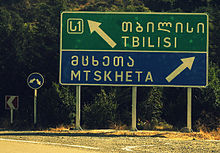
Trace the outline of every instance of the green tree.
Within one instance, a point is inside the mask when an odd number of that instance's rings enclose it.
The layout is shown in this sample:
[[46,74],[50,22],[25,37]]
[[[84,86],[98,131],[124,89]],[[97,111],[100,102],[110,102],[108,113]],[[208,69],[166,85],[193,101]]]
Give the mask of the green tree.
[[[193,89],[193,122],[196,127],[203,125],[213,129],[218,128],[219,118],[219,75],[220,57],[219,46],[220,40],[219,28],[220,14],[219,12],[220,0],[200,0],[196,1],[188,0],[88,0],[0,0],[0,7],[0,82],[0,101],[3,102],[5,94],[19,95],[21,104],[18,112],[17,110],[17,122],[23,126],[25,121],[29,125],[33,120],[33,90],[28,87],[26,83],[27,76],[32,72],[36,71],[42,73],[45,78],[45,84],[39,91],[39,121],[44,126],[53,126],[62,123],[73,124],[75,115],[74,87],[62,87],[52,82],[58,82],[59,60],[59,48],[60,12],[64,10],[105,11],[133,11],[140,12],[144,11],[173,12],[204,12],[208,13],[209,17],[210,36],[209,59],[212,63],[209,70],[209,87],[202,89]],[[131,87],[82,87],[82,104],[84,104],[83,113],[83,123],[90,128],[100,127],[109,127],[110,122],[118,122],[129,125],[131,124]],[[144,88],[138,88],[138,118],[152,122],[157,120],[164,119],[169,123],[179,127],[185,126],[186,118],[186,89],[182,88]],[[0,118],[4,119],[7,113],[4,109],[4,103],[0,103]],[[98,118],[99,122],[92,120]],[[99,116],[100,112],[103,115]]]
[[[138,117],[141,122],[145,122],[145,121],[149,123],[150,125],[149,129],[150,128],[154,128],[154,126],[158,124],[161,120],[162,108],[163,108],[162,93],[162,88],[154,87],[153,87],[148,94],[147,98],[142,102],[138,104]],[[140,127],[138,128],[142,128],[144,127]]]
[[208,87],[199,89],[195,89],[193,93],[194,93],[193,100],[193,116],[194,125],[195,129],[199,130],[201,128],[207,128],[204,130],[211,130],[219,128],[220,124],[220,98],[220,71],[219,67],[215,64],[211,64],[209,70],[209,83]]
[[186,109],[187,97],[186,88],[164,88],[163,93],[163,102],[162,117],[166,122],[176,127],[177,128],[181,128],[186,126],[186,113],[187,107]]
[[75,102],[76,104],[74,88],[72,88],[68,86],[66,87],[62,87],[55,83],[54,82],[51,88],[49,88],[41,89],[39,96],[38,104],[38,108],[39,112],[38,119],[41,126],[45,127],[56,126],[62,124],[68,124],[66,125],[74,124],[75,120]]
[[[22,70],[23,68],[22,62],[20,60],[20,54],[23,49],[24,33],[23,20],[16,12],[9,10],[8,10],[4,7],[0,7],[0,61],[0,94],[1,108],[4,108],[4,96],[10,94],[18,95],[22,95],[22,91],[23,91],[25,87],[23,83],[23,75],[24,75]],[[1,109],[0,112],[1,115],[4,116],[4,110]]]

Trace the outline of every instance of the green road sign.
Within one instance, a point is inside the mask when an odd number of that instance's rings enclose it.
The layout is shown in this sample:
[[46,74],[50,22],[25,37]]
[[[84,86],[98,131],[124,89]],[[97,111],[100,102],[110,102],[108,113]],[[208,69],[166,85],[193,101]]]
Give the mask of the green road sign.
[[203,13],[156,13],[138,12],[134,13],[130,12],[63,12],[61,15],[61,51],[70,50],[118,50],[163,51],[178,51],[182,52],[186,51],[195,52],[208,52],[208,16]]

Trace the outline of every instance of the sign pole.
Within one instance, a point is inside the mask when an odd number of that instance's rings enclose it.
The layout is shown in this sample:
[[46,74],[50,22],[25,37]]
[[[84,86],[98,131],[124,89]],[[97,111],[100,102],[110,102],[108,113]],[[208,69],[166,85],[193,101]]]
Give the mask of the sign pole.
[[134,86],[132,88],[132,126],[131,130],[134,131],[136,131],[137,130],[136,125],[136,109],[137,95],[137,88],[138,87]]
[[192,123],[191,124],[192,115],[191,117],[192,109],[192,88],[187,88],[187,128],[190,132],[192,129],[191,125]]
[[81,87],[82,86],[78,85],[76,87],[76,129],[78,130],[82,130],[81,126],[80,125],[80,110],[81,96]]
[[13,124],[13,109],[10,109],[11,115],[11,122],[9,123]]
[[37,121],[37,89],[34,89],[34,125],[36,125]]

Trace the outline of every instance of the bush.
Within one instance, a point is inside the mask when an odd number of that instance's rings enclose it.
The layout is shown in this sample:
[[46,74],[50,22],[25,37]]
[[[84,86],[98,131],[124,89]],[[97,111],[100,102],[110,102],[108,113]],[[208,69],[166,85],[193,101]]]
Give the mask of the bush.
[[83,110],[83,114],[84,126],[88,128],[109,128],[112,123],[115,122],[116,118],[116,113],[117,107],[118,105],[115,97],[116,93],[116,90],[112,90],[107,94],[105,90],[103,89],[101,89],[101,93],[97,94],[97,96],[96,96],[93,104],[88,104],[84,106]]
[[163,106],[162,97],[162,88],[154,87],[153,87],[149,93],[148,97],[142,102],[138,105],[139,119],[138,128],[140,129],[144,128],[145,129],[151,129],[156,126],[160,122],[161,118],[162,110]]
[[39,96],[38,111],[39,122],[41,126],[46,127],[52,126],[54,127],[60,124],[71,124],[74,122],[75,114],[75,98],[74,93],[71,89],[70,87],[66,87],[62,86],[61,88],[58,84],[53,83],[52,87],[48,89],[45,89],[41,91]]
[[220,79],[220,70],[218,66],[214,64],[210,63],[209,74],[209,83],[208,87],[200,89],[195,89],[194,96],[193,95],[194,106],[193,113],[195,124],[194,126],[196,130],[201,130],[210,131],[215,130],[220,127]]

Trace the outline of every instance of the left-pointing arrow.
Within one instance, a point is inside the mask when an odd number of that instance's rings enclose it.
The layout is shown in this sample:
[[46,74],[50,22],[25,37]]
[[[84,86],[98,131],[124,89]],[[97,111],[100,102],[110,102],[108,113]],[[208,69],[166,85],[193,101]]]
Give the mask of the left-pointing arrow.
[[17,96],[12,96],[8,99],[7,103],[10,108],[11,109],[15,109],[15,108],[12,102],[13,102],[13,101],[16,97]]
[[102,24],[100,22],[96,22],[94,21],[88,20],[88,24],[90,29],[91,34],[92,33],[95,31],[110,45],[113,49],[116,45],[116,43],[102,30],[99,26]]
[[181,60],[183,63],[170,74],[166,77],[166,79],[169,83],[170,82],[175,78],[184,70],[187,68],[190,70],[192,69],[192,67],[195,57],[191,57],[187,58],[182,58]]

